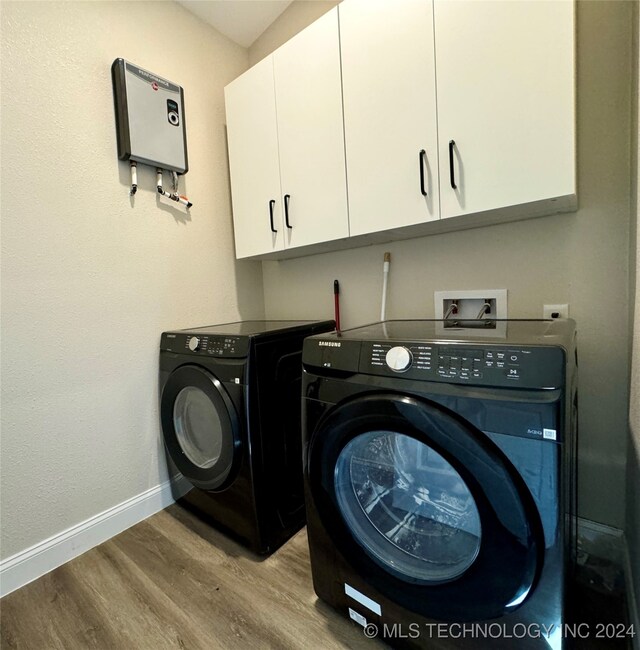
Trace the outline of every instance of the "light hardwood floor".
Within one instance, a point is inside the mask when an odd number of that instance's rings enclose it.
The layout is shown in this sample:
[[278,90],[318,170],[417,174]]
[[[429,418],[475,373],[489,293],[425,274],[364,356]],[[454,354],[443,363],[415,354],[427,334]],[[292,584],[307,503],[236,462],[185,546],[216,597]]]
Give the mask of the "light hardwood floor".
[[2,649],[69,650],[85,648],[159,650],[172,648],[205,650],[257,648],[291,649],[308,648],[327,650],[345,648],[376,650],[384,647],[382,643],[365,639],[361,628],[345,619],[316,598],[312,587],[305,528],[268,559],[260,559],[198,519],[178,505],[174,505],[6,597],[0,603]]

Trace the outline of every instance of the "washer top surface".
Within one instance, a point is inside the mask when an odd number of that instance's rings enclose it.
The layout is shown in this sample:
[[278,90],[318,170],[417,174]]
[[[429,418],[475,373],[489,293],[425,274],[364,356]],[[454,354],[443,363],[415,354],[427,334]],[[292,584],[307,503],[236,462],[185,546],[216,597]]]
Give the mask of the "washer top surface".
[[317,324],[322,323],[322,321],[269,320],[248,320],[216,325],[210,325],[194,328],[189,328],[181,330],[176,330],[166,333],[188,333],[196,335],[206,335],[211,334],[255,337],[262,335],[299,329],[304,329]]
[[407,341],[476,343],[522,345],[537,345],[569,347],[575,331],[575,323],[572,319],[538,320],[514,320],[456,321],[459,326],[451,326],[455,321],[433,320],[389,320],[346,330],[332,336],[338,338],[365,341]]
[[341,332],[316,335],[305,339],[302,362],[307,370],[319,375],[340,371],[413,380],[468,384],[481,386],[543,389],[562,388],[566,384],[567,368],[575,366],[575,321],[568,320],[522,320],[466,321],[476,327],[457,326],[467,323],[438,320],[400,320],[379,322]]

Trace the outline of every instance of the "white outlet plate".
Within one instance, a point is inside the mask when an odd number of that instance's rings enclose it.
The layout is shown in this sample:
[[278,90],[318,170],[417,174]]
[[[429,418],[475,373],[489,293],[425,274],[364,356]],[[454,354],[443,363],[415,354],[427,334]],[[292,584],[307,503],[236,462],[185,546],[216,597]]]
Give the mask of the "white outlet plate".
[[548,305],[543,305],[543,318],[548,319],[554,318],[553,313],[559,315],[554,317],[556,318],[569,318],[569,304],[550,304]]
[[450,304],[450,300],[457,300],[459,307],[458,314],[453,318],[464,319],[475,319],[485,300],[495,301],[495,312],[486,316],[490,319],[507,319],[507,289],[493,290],[473,290],[439,291],[434,292],[435,319],[443,319],[445,310],[445,304]]

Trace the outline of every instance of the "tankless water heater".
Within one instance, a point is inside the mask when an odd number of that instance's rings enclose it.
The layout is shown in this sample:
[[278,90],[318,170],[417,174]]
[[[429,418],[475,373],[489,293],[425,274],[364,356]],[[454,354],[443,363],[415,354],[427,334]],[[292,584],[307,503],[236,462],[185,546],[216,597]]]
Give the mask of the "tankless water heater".
[[118,148],[118,158],[151,165],[157,168],[183,174],[188,170],[183,88],[119,57],[112,65],[112,75],[115,105]]

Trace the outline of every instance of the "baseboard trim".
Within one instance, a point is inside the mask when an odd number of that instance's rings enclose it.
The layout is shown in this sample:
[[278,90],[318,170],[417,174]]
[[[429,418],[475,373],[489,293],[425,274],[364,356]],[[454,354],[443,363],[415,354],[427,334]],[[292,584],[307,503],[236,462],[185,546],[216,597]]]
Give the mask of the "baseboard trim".
[[[0,598],[33,581],[165,508],[174,502],[174,492],[186,493],[191,487],[183,476],[179,476],[171,481],[167,481],[98,514],[0,562]],[[171,484],[173,480],[174,486],[172,491]]]
[[629,621],[636,633],[632,638],[632,642],[633,650],[640,650],[640,611],[639,607],[640,603],[637,598],[639,596],[635,592],[635,585],[628,543],[625,535],[624,542],[624,566],[627,606]]

